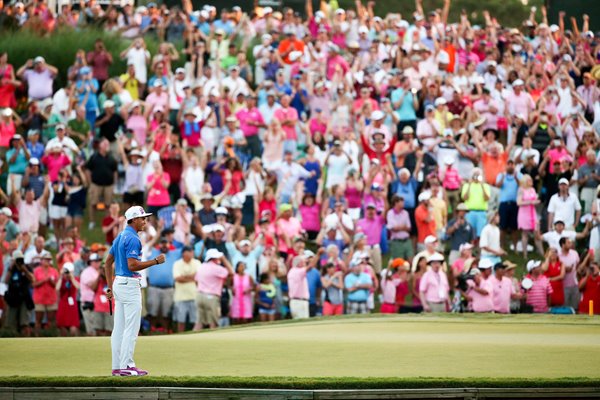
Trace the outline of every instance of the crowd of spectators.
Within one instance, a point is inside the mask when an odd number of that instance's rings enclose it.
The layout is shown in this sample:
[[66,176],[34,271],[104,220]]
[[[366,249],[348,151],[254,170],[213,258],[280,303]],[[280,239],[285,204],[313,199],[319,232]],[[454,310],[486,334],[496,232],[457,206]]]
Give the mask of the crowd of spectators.
[[[114,55],[100,39],[93,48],[78,49],[69,70],[60,71],[35,54],[23,65],[12,66],[11,55],[0,49],[0,156],[2,164],[0,227],[2,325],[26,335],[57,327],[62,334],[106,335],[112,328],[102,263],[114,238],[124,227],[123,209],[139,204],[154,214],[146,231],[141,233],[144,260],[165,254],[167,263],[149,268],[143,277],[145,330],[168,332],[288,318],[375,312],[587,312],[592,300],[600,313],[599,249],[600,245],[600,88],[600,43],[584,14],[581,32],[574,19],[568,30],[562,12],[556,25],[548,25],[545,9],[532,9],[530,18],[518,27],[505,26],[484,10],[484,25],[472,25],[464,11],[458,21],[447,21],[451,0],[438,10],[423,10],[420,0],[413,15],[374,15],[372,2],[345,10],[325,1],[315,13],[309,0],[304,16],[290,9],[219,10],[210,5],[194,11],[189,0],[172,9],[154,4],[99,7],[94,0],[83,1],[77,13],[67,4],[54,16],[43,0],[26,5],[20,2],[0,7],[0,29],[36,29],[48,33],[60,25],[82,30],[92,24],[132,41],[126,50]],[[155,55],[146,50],[147,38],[161,42]],[[125,60],[126,69],[109,74],[118,57]],[[67,83],[57,88],[59,74]]]

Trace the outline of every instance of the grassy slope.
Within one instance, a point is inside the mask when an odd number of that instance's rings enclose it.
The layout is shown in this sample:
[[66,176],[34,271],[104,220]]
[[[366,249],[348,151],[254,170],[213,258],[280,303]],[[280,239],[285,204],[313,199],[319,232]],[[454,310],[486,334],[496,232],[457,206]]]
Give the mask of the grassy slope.
[[[438,382],[444,386],[501,386],[598,385],[600,378],[597,361],[600,356],[600,320],[584,317],[562,318],[539,316],[513,317],[484,316],[457,317],[431,317],[378,316],[369,318],[346,318],[234,328],[198,334],[146,337],[139,338],[136,356],[139,365],[150,370],[156,378],[115,383],[141,385],[279,387],[424,387],[425,382],[434,385]],[[3,358],[12,362],[0,364],[0,385],[115,385],[114,379],[96,377],[106,376],[110,362],[110,346],[108,338],[41,338],[37,339],[4,339],[0,342]]]

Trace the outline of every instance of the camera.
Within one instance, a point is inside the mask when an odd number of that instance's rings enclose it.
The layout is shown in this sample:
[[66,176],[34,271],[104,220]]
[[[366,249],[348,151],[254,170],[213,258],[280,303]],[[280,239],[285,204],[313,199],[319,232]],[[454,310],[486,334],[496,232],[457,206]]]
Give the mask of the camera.
[[462,291],[465,292],[469,289],[468,280],[473,280],[473,276],[467,273],[461,273],[457,278],[457,283],[456,287]]

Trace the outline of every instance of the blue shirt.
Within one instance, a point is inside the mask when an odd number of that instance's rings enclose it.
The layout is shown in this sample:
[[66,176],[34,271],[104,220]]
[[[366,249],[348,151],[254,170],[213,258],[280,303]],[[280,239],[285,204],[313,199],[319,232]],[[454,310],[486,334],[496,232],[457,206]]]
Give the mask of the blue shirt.
[[[174,263],[181,258],[181,249],[175,249],[164,253],[166,258],[166,259],[164,264],[152,266],[147,269],[147,276],[149,285],[163,288],[174,287],[173,268]],[[152,249],[151,258],[155,258],[163,253],[158,249]]]
[[507,175],[504,173],[502,173],[497,176],[496,182],[500,182],[504,176],[504,180],[499,193],[499,202],[516,202],[519,185],[517,178],[521,179],[520,174],[514,175]]
[[[368,284],[372,284],[371,276],[365,273],[361,273],[358,275],[351,273],[345,277],[344,282],[345,288],[349,289],[356,285]],[[369,295],[369,289],[360,289],[353,292],[349,292],[347,297],[348,301],[355,302],[367,302]]]
[[401,183],[400,180],[397,180],[392,184],[396,186],[393,191],[398,196],[403,198],[405,202],[405,209],[412,209],[416,208],[416,196],[417,182],[412,176],[406,184]]
[[264,250],[263,246],[259,245],[251,251],[246,255],[245,255],[240,251],[236,248],[235,244],[231,242],[227,242],[226,247],[230,257],[230,260],[234,268],[234,270],[239,262],[244,262],[246,265],[246,273],[253,278],[256,283],[259,277],[258,260],[260,256]]
[[403,102],[399,108],[395,110],[397,115],[401,121],[409,121],[416,120],[416,113],[414,108],[413,99],[414,101],[413,93],[409,91],[408,92],[401,88],[398,88],[392,92],[391,97],[392,104],[400,101],[403,97]]
[[137,277],[141,276],[137,272],[133,272],[129,270],[127,262],[129,258],[141,260],[141,255],[142,247],[141,242],[137,233],[131,225],[128,225],[115,239],[109,253],[114,257],[115,267],[115,275],[125,277]]
[[28,165],[28,161],[26,157],[23,149],[19,149],[18,153],[14,162],[10,163],[10,160],[14,153],[17,151],[16,148],[12,148],[6,152],[6,159],[8,163],[9,161],[8,168],[8,172],[12,174],[24,174],[27,166]]
[[37,142],[34,144],[28,141],[27,144],[28,150],[30,153],[30,157],[39,159],[40,161],[43,156],[45,151],[45,148],[43,144],[39,142]]
[[316,296],[317,294],[317,290],[322,287],[321,276],[318,270],[314,268],[310,268],[306,274],[306,278],[308,283],[309,293],[309,304],[316,304],[317,300]]

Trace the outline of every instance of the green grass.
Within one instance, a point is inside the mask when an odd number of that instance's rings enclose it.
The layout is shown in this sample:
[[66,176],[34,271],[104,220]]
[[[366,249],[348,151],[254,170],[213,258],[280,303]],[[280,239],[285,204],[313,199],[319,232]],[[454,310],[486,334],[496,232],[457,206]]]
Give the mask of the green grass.
[[478,315],[460,316],[389,316],[376,315],[363,318],[347,317],[299,322],[254,325],[193,334],[139,337],[136,353],[136,363],[152,372],[153,378],[137,380],[117,380],[106,377],[110,367],[110,338],[49,338],[0,340],[3,358],[11,361],[0,364],[0,385],[101,385],[253,387],[372,388],[430,387],[438,383],[446,387],[481,386],[594,386],[600,383],[600,372],[597,361],[600,357],[600,319],[581,316],[562,317],[537,315],[517,316]]

